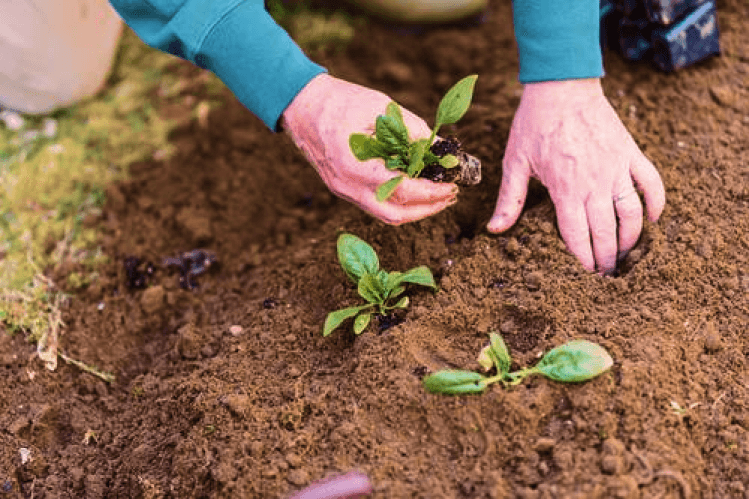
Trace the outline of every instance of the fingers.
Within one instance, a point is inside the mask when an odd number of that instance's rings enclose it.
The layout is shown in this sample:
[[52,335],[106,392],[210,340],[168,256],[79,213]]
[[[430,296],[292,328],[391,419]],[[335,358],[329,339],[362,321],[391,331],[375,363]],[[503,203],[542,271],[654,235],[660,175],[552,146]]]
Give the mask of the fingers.
[[613,201],[618,221],[618,252],[617,259],[622,260],[632,247],[636,244],[641,232],[643,223],[642,219],[643,213],[641,202],[633,186],[629,186],[630,193],[615,197]]
[[612,199],[607,195],[592,197],[587,204],[587,221],[589,225],[590,237],[593,249],[593,253],[598,271],[605,275],[613,273],[616,269],[617,257],[617,224]]
[[530,178],[530,167],[521,160],[516,161],[507,161],[503,166],[503,171],[501,184],[495,210],[487,226],[489,232],[497,233],[502,232],[510,228],[517,220],[522,210],[527,195],[528,185]]
[[390,202],[406,206],[411,206],[421,204],[427,204],[449,200],[457,195],[458,191],[457,185],[450,183],[443,183],[435,182],[425,179],[418,179],[404,178],[394,193],[389,199]]
[[591,271],[595,270],[596,264],[592,250],[590,233],[588,227],[588,219],[584,204],[570,203],[558,203],[556,208],[557,220],[562,238],[565,242],[569,250],[578,258],[585,269]]
[[648,218],[652,222],[656,222],[660,216],[665,206],[665,189],[659,174],[654,166],[644,155],[640,155],[631,168],[631,175],[635,183],[644,195]]
[[413,222],[433,215],[454,204],[458,199],[454,196],[440,201],[413,205],[405,205],[394,203],[389,200],[382,202],[376,200],[373,193],[371,197],[360,200],[359,205],[362,209],[385,223],[392,225],[400,225],[406,223]]

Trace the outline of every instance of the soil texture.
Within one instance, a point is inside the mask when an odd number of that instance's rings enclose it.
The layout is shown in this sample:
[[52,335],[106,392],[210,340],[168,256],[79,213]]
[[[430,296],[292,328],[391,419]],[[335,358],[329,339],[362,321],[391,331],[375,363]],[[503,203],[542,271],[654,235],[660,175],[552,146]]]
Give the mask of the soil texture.
[[[483,162],[482,184],[462,188],[458,204],[427,220],[398,227],[386,226],[332,195],[286,136],[272,133],[227,93],[224,105],[173,133],[176,156],[132,165],[131,181],[111,187],[102,219],[104,252],[111,258],[96,282],[68,303],[60,345],[66,354],[117,376],[111,385],[66,363],[48,373],[22,335],[0,334],[0,497],[49,498],[285,498],[316,480],[357,469],[369,475],[377,498],[749,498],[749,145],[749,43],[745,27],[749,6],[744,0],[718,2],[723,55],[669,75],[606,53],[605,92],[644,152],[658,167],[667,190],[667,206],[659,223],[646,225],[641,240],[613,278],[587,273],[566,249],[555,225],[554,208],[544,188],[533,182],[521,220],[505,235],[489,235],[484,228],[492,213],[500,181],[503,150],[520,93],[509,2],[493,2],[483,24],[404,33],[372,23],[360,30],[347,50],[314,55],[334,75],[384,91],[410,110],[429,117],[447,88],[464,75],[479,74],[473,106],[457,127],[443,129]],[[518,367],[534,364],[540,353],[575,337],[601,343],[616,360],[611,372],[584,384],[564,385],[536,377],[508,390],[495,385],[480,396],[450,397],[425,393],[420,378],[445,367],[477,369],[476,357],[493,329],[503,334]],[[348,324],[324,339],[321,328],[327,312],[358,303],[356,291],[336,262],[336,238],[344,230],[372,243],[388,271],[429,265],[441,289],[410,288],[410,309],[389,329],[373,325],[356,337]],[[190,84],[180,95],[153,101],[164,112],[189,112]],[[187,81],[198,81],[202,71],[175,61]],[[183,259],[197,248],[212,259]],[[62,285],[66,268],[53,277]]]

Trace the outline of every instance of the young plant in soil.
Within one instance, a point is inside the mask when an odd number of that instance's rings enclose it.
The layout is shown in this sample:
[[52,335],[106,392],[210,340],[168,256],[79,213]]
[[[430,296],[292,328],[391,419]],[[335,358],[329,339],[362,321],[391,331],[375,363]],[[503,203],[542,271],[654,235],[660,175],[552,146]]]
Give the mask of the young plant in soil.
[[322,335],[327,336],[348,318],[355,317],[353,328],[355,334],[361,334],[370,323],[373,313],[385,315],[392,309],[406,309],[410,300],[405,296],[401,296],[405,290],[404,284],[411,283],[426,286],[436,290],[437,286],[430,269],[425,266],[416,267],[404,272],[390,272],[380,269],[378,256],[371,246],[356,236],[344,233],[339,236],[337,244],[338,259],[344,271],[357,286],[359,295],[366,300],[368,304],[336,310],[327,315]]
[[613,365],[613,360],[606,350],[599,345],[585,340],[573,340],[557,347],[546,353],[535,366],[510,373],[510,368],[512,361],[508,350],[500,334],[492,332],[490,336],[490,343],[480,351],[478,363],[487,371],[494,367],[496,368],[496,376],[485,376],[477,372],[461,370],[442,370],[423,378],[422,383],[429,392],[454,395],[482,393],[488,385],[499,382],[506,386],[517,385],[530,375],[539,374],[560,382],[582,382],[593,378],[608,370]]
[[406,176],[413,178],[420,176],[434,180],[448,182],[454,181],[466,185],[473,185],[479,183],[481,177],[479,160],[463,152],[459,142],[453,138],[434,142],[437,134],[442,125],[454,124],[462,118],[470,106],[477,75],[472,75],[464,78],[454,85],[444,96],[438,106],[434,127],[430,137],[411,141],[399,105],[393,101],[388,104],[384,115],[377,116],[375,123],[375,135],[351,134],[349,138],[350,149],[356,158],[361,161],[382,157],[388,170],[405,172],[378,186],[375,197],[381,202],[389,198]]

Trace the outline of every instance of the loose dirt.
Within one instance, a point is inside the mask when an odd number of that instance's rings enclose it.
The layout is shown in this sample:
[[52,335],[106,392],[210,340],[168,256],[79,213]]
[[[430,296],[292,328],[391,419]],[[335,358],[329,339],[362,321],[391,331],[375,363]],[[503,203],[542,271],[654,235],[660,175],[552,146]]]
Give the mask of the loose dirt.
[[[112,385],[65,363],[48,373],[21,335],[0,334],[0,496],[46,498],[282,498],[323,477],[356,469],[369,474],[377,497],[564,498],[749,498],[749,334],[749,46],[745,26],[749,8],[743,0],[725,0],[718,5],[723,55],[667,76],[647,64],[628,64],[612,52],[606,55],[605,91],[642,149],[658,167],[667,189],[667,207],[659,223],[650,225],[616,277],[604,278],[585,272],[560,240],[551,201],[543,188],[533,183],[522,217],[510,232],[497,236],[485,232],[501,179],[501,158],[520,92],[509,2],[494,2],[485,24],[404,34],[373,23],[360,30],[347,50],[315,55],[335,75],[384,91],[410,110],[430,117],[444,91],[462,76],[479,73],[474,105],[456,129],[445,128],[482,161],[484,179],[479,186],[462,188],[459,204],[430,219],[400,227],[385,226],[330,193],[284,134],[272,134],[227,93],[224,105],[173,134],[176,156],[132,165],[132,181],[111,187],[103,216],[104,250],[111,260],[95,283],[69,303],[60,344],[67,354],[117,376]],[[581,385],[562,385],[536,377],[513,389],[493,387],[482,396],[448,397],[425,393],[419,382],[424,374],[445,367],[477,369],[476,356],[492,330],[501,331],[518,366],[533,364],[540,352],[575,337],[604,344],[616,361],[610,373]],[[424,263],[435,271],[441,290],[436,294],[415,286],[404,322],[381,332],[374,326],[358,337],[346,327],[323,339],[321,327],[327,312],[357,303],[356,293],[336,262],[335,241],[340,231],[352,232],[375,246],[386,269],[404,270]],[[214,252],[219,262],[197,277],[195,290],[181,288],[179,271],[162,266],[163,259],[197,248]],[[146,289],[128,288],[124,260],[132,255],[156,266]],[[187,81],[198,81],[201,71],[175,61]],[[181,100],[159,103],[166,112],[189,112]]]

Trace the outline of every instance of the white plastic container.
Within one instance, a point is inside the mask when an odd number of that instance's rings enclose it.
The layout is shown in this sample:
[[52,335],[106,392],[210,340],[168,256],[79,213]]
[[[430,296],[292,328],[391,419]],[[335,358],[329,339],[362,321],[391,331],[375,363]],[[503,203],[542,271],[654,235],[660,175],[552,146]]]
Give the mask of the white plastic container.
[[122,21],[106,0],[0,0],[0,106],[24,113],[39,114],[72,104],[78,100],[95,94],[102,86],[112,63],[118,39],[122,29]]

